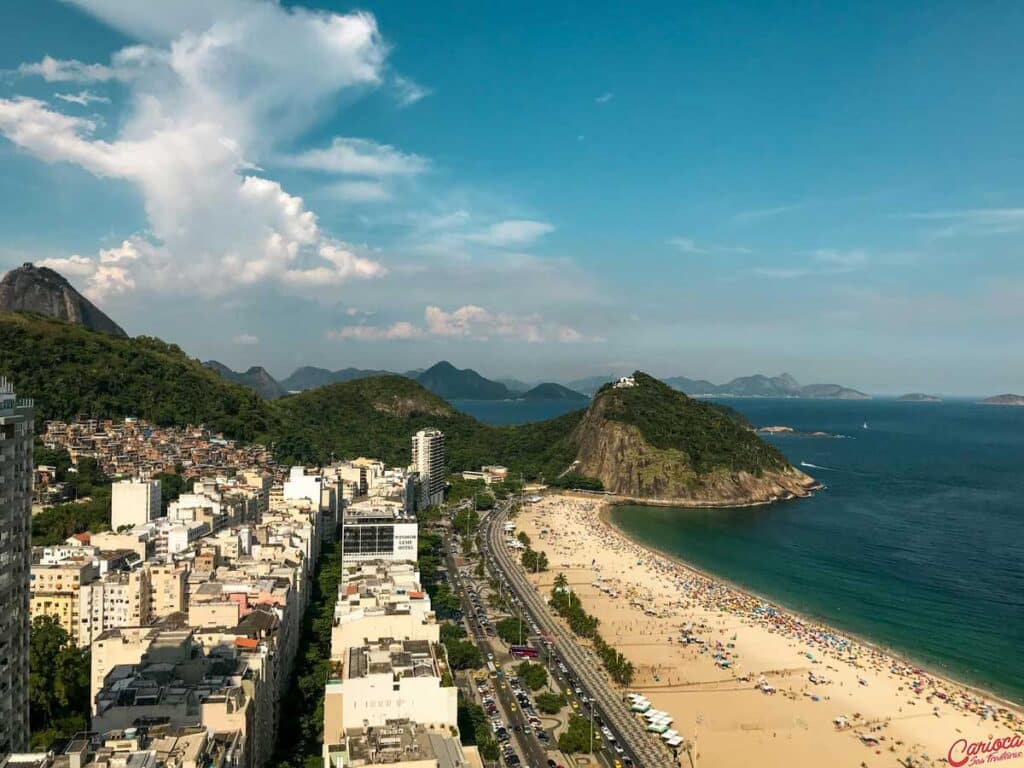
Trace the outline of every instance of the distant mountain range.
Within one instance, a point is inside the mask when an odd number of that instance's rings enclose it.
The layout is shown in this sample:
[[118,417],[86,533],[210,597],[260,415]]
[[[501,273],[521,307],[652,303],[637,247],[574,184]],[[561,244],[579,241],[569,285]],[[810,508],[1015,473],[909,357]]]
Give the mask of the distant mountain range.
[[339,383],[380,376],[401,376],[414,380],[429,391],[445,399],[503,400],[508,399],[547,400],[588,400],[587,396],[555,383],[545,383],[532,387],[522,382],[515,382],[522,387],[514,390],[502,382],[489,380],[472,369],[459,369],[447,361],[442,361],[425,370],[418,369],[400,373],[383,370],[348,368],[335,371],[311,366],[301,367],[279,383],[262,367],[254,366],[243,372],[237,372],[217,361],[212,360],[204,363],[205,367],[218,373],[226,380],[252,389],[265,399],[272,400],[291,392],[299,392]]
[[20,267],[9,271],[0,282],[0,310],[14,312],[29,312],[116,336],[127,337],[125,331],[81,294],[60,274],[46,267],[37,267],[30,263],[25,263]]
[[911,393],[905,394],[897,398],[899,401],[908,402],[942,402],[942,398],[935,395],[915,392],[916,393]]
[[[870,399],[868,394],[836,384],[820,384],[802,385],[791,375],[784,373],[770,378],[761,374],[735,378],[724,384],[718,385],[704,379],[692,379],[681,376],[666,378],[665,383],[675,389],[691,396],[709,395],[735,397],[788,397],[818,399]],[[603,384],[618,378],[610,375],[591,377],[570,382],[570,388],[592,395]]]

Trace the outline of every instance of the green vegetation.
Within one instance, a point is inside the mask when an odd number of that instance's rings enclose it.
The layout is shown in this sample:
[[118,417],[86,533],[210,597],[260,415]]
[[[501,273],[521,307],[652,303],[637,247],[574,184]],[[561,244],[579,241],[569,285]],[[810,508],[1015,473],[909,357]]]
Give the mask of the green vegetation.
[[549,485],[554,488],[575,490],[598,491],[603,491],[604,487],[603,482],[598,478],[587,477],[574,473],[570,473],[550,481]]
[[440,628],[440,638],[447,651],[449,664],[453,670],[479,669],[484,664],[482,655],[478,647],[466,638],[466,632],[462,626],[450,623],[443,623]]
[[562,693],[548,692],[538,694],[535,698],[535,702],[537,707],[542,713],[551,715],[559,713],[566,705],[566,698]]
[[506,644],[510,645],[521,644],[529,628],[524,628],[521,619],[514,617],[506,617],[496,622],[494,626],[497,636],[503,640]]
[[531,663],[528,661],[524,661],[516,667],[518,676],[531,691],[536,691],[546,686],[548,681],[548,674],[544,665],[540,663]]
[[39,616],[32,621],[29,645],[29,683],[31,746],[32,750],[45,750],[57,738],[73,736],[78,731],[86,730],[90,713],[90,659],[88,650],[79,649],[53,616]]
[[172,473],[158,473],[153,477],[161,482],[161,511],[166,514],[169,504],[178,499],[178,497],[189,489],[189,484],[179,471]]
[[733,410],[690,398],[648,375],[638,371],[633,374],[638,386],[625,388],[603,387],[594,398],[604,400],[604,414],[607,419],[636,426],[647,443],[656,448],[680,450],[687,455],[690,465],[699,474],[721,469],[749,472],[758,476],[765,469],[783,469],[789,464],[780,452],[753,434]]
[[546,571],[548,568],[548,558],[545,552],[537,552],[527,547],[522,553],[521,561],[523,566],[527,571],[535,573]]
[[621,685],[628,686],[632,681],[635,671],[633,665],[617,650],[605,642],[598,632],[599,620],[585,612],[577,595],[567,588],[567,581],[562,573],[557,575],[552,589],[550,604],[557,614],[565,618],[574,634],[591,640],[598,655],[612,679]]
[[480,520],[479,514],[471,508],[467,508],[459,511],[452,519],[452,525],[454,530],[464,537],[471,536],[476,533]]
[[322,763],[321,756],[324,688],[331,673],[330,657],[331,631],[341,572],[340,545],[336,542],[324,544],[319,561],[310,603],[305,614],[290,685],[282,700],[282,713],[273,762],[274,768],[318,768]]
[[567,754],[576,753],[590,753],[591,745],[599,742],[599,737],[587,718],[575,714],[570,717],[567,728],[558,738],[558,746],[561,751]]
[[461,602],[446,580],[442,578],[440,570],[441,560],[442,537],[438,533],[421,531],[418,540],[418,554],[417,565],[423,586],[431,598],[431,604],[438,617],[443,619],[461,615]]
[[87,457],[81,459],[74,471],[70,466],[70,458],[65,451],[50,451],[37,447],[35,453],[47,459],[47,465],[57,465],[57,480],[68,483],[74,497],[80,501],[56,505],[44,510],[32,518],[32,545],[39,546],[59,544],[72,535],[86,531],[95,532],[109,530],[111,518],[111,500],[110,479],[105,476],[94,459]]
[[238,439],[252,439],[268,430],[270,413],[255,392],[230,384],[183,353],[178,347],[147,336],[128,339],[88,330],[83,327],[28,314],[0,313],[0,373],[13,381],[19,394],[35,400],[38,420],[69,419],[79,415],[97,417],[137,416],[161,426],[203,423]]
[[481,755],[485,760],[496,761],[500,755],[500,749],[491,731],[486,713],[479,705],[460,696],[458,706],[458,723],[462,745],[476,745]]

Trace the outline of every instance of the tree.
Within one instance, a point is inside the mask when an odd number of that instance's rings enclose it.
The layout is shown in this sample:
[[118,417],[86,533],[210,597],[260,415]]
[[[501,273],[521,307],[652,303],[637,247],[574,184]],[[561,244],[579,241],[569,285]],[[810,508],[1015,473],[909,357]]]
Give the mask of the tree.
[[555,578],[553,586],[559,590],[563,590],[567,587],[568,583],[565,574],[560,572]]
[[548,714],[556,714],[562,710],[566,704],[566,700],[565,696],[559,693],[549,692],[539,693],[535,698],[535,701],[538,709],[543,713]]
[[29,684],[30,718],[33,748],[46,748],[57,737],[69,737],[78,731],[86,729],[90,710],[89,700],[90,686],[90,661],[88,651],[78,648],[56,618],[51,616],[37,616],[32,623],[29,644]]
[[177,499],[181,494],[187,490],[187,480],[178,472],[172,473],[158,473],[153,477],[161,482],[161,510],[166,514],[169,504]]
[[570,717],[568,726],[558,739],[558,745],[560,750],[566,753],[589,753],[592,742],[597,740],[596,734],[587,718],[575,714]]
[[537,552],[527,547],[522,553],[521,560],[524,568],[529,572],[541,572],[548,570],[548,559],[545,552]]
[[524,628],[521,619],[513,617],[505,617],[494,624],[495,630],[497,636],[510,645],[519,644],[523,638],[524,632]]
[[547,671],[543,665],[539,663],[532,664],[528,661],[524,661],[517,666],[517,673],[521,680],[533,691],[539,690],[547,684],[548,678]]

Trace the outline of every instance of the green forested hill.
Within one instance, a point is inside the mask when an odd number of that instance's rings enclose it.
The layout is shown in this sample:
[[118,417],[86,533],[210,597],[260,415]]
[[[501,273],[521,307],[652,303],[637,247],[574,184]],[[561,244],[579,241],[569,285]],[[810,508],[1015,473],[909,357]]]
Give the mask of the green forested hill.
[[160,425],[202,423],[237,439],[252,439],[270,429],[271,414],[262,400],[251,391],[229,383],[184,354],[179,347],[149,337],[125,338],[92,331],[83,327],[34,315],[0,312],[0,374],[13,381],[20,396],[34,398],[38,420],[73,418],[78,415],[100,417],[136,416]]
[[567,438],[581,417],[581,412],[550,421],[513,427],[487,426],[460,412],[412,380],[401,376],[379,376],[335,384],[267,402],[250,390],[226,381],[172,344],[148,337],[119,338],[39,316],[16,313],[0,313],[0,373],[13,381],[20,396],[35,398],[38,420],[135,416],[160,425],[203,424],[239,440],[258,440],[272,445],[276,456],[283,462],[319,463],[338,458],[366,455],[399,465],[409,462],[411,434],[429,425],[443,430],[447,436],[449,464],[455,470],[499,462],[528,478],[553,477],[565,469],[575,457]]
[[603,414],[606,419],[635,426],[650,445],[656,448],[681,450],[697,472],[708,472],[718,469],[759,473],[767,469],[781,469],[788,466],[788,462],[780,452],[753,433],[746,418],[731,408],[691,398],[649,375],[638,371],[632,375],[637,386],[622,388],[606,385],[594,397],[603,401]]

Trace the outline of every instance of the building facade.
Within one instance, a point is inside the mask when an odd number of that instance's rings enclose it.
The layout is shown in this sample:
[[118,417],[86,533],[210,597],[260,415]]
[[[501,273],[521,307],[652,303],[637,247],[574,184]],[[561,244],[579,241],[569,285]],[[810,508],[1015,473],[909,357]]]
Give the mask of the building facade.
[[445,439],[443,433],[435,428],[418,431],[412,438],[412,464],[415,471],[419,473],[421,491],[420,496],[420,506],[425,507],[443,503],[446,479],[445,468]]
[[28,748],[29,728],[29,672],[28,668],[31,546],[31,509],[33,474],[33,449],[34,415],[31,400],[18,400],[12,386],[5,379],[0,379],[0,606],[0,657],[4,662],[0,667],[0,764],[5,763],[10,754],[24,751]]
[[112,483],[111,508],[111,527],[114,532],[123,528],[143,524],[161,515],[161,489],[159,480],[130,479]]

